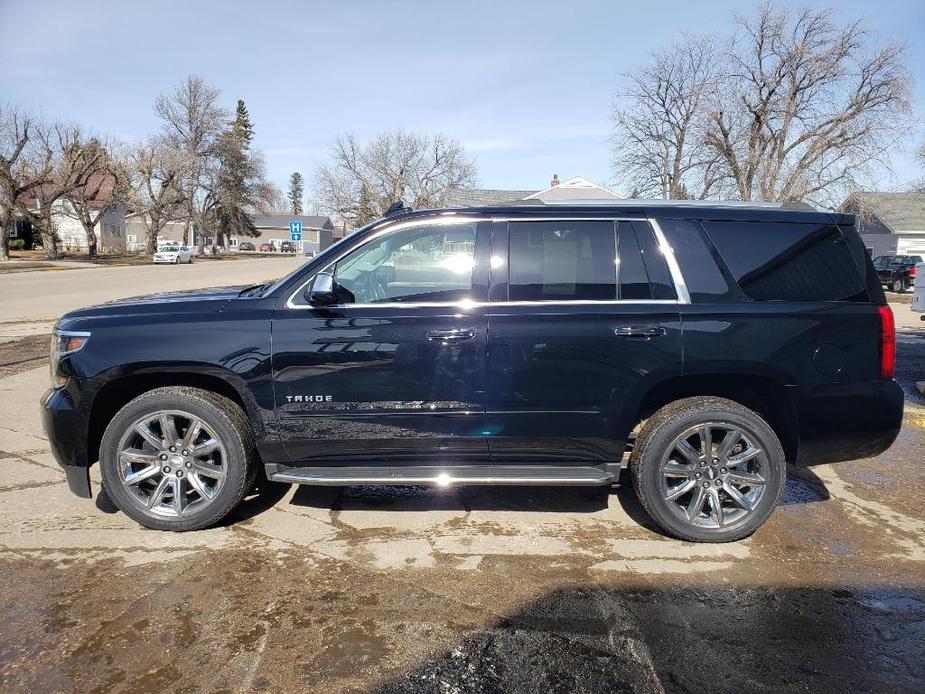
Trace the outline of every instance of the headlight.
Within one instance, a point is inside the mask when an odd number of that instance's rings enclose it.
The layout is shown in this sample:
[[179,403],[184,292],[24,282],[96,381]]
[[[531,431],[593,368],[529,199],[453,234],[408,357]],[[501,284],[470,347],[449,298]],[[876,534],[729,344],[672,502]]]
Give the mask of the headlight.
[[90,336],[90,332],[60,331],[55,329],[52,334],[50,354],[50,369],[52,388],[61,388],[67,384],[68,377],[58,373],[58,367],[62,357],[75,353],[84,347]]

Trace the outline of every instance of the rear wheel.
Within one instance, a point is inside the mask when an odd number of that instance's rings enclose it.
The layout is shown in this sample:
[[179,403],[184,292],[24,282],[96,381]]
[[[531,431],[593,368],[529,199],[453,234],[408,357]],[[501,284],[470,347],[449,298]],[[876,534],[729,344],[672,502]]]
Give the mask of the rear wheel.
[[101,473],[107,493],[124,513],[146,527],[165,530],[196,530],[216,524],[236,506],[253,482],[257,465],[253,436],[241,409],[228,399],[209,392],[187,387],[171,387],[152,390],[132,400],[117,413],[105,431],[100,448]]
[[638,437],[630,459],[630,471],[636,492],[644,509],[663,530],[680,539],[702,542],[727,542],[749,537],[770,515],[782,495],[786,472],[786,463],[779,440],[765,420],[754,412],[733,401],[714,397],[684,399],[665,406],[647,421]]
[[894,279],[892,286],[893,291],[897,293],[903,293],[905,290],[905,283],[902,277]]

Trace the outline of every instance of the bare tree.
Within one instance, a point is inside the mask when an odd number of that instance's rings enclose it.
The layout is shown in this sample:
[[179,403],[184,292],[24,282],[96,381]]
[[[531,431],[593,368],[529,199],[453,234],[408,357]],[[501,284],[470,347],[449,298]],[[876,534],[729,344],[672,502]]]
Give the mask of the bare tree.
[[612,115],[614,126],[614,166],[618,177],[626,189],[635,191],[639,195],[669,199],[704,198],[717,194],[728,179],[718,153],[703,145],[707,122],[707,105],[717,89],[717,54],[709,37],[685,37],[665,50],[655,53],[648,64],[624,74],[629,86],[618,95]]
[[89,177],[85,185],[76,187],[65,195],[64,213],[76,219],[81,223],[87,239],[89,257],[94,258],[97,254],[97,245],[96,228],[111,211],[127,204],[129,195],[130,173],[127,163],[115,150],[113,146],[94,140],[89,146],[100,148],[99,164],[95,173]]
[[476,165],[466,155],[462,145],[440,134],[431,135],[410,133],[401,130],[380,135],[369,143],[361,143],[351,133],[337,137],[330,147],[330,161],[316,169],[316,189],[320,205],[328,212],[356,226],[362,225],[382,215],[392,203],[401,200],[415,208],[437,207],[442,204],[448,187],[471,187],[476,181]]
[[156,251],[157,238],[168,222],[177,218],[187,207],[187,201],[183,185],[183,178],[189,170],[189,164],[180,153],[157,141],[151,141],[136,148],[131,154],[131,196],[132,206],[146,228],[146,247],[149,254]]
[[191,226],[197,219],[201,226],[207,215],[208,183],[217,179],[213,170],[217,165],[216,151],[229,114],[219,103],[221,91],[205,82],[196,75],[189,75],[185,81],[179,85],[168,95],[159,95],[155,100],[154,112],[163,122],[162,131],[165,142],[183,153],[187,166],[180,184],[184,193],[186,228],[184,232],[184,243],[191,243]]
[[28,191],[19,197],[19,213],[30,221],[41,237],[46,257],[53,259],[59,256],[57,231],[54,219],[55,212],[63,198],[78,188],[86,187],[101,165],[102,151],[94,139],[86,137],[79,126],[58,123],[53,126],[34,127],[34,169],[33,180],[42,179],[42,183],[31,186]]
[[36,146],[36,131],[46,125],[37,122],[30,115],[15,107],[0,104],[0,260],[9,260],[9,237],[12,225],[24,202],[34,188],[41,187],[51,183],[52,160],[43,158],[43,153]]
[[711,125],[705,142],[721,156],[742,200],[806,200],[835,204],[848,188],[855,187],[872,164],[889,166],[888,150],[909,127],[910,82],[904,46],[897,44],[873,45],[869,32],[861,22],[838,26],[831,10],[804,9],[794,14],[765,3],[752,20],[736,18],[738,29],[725,54],[725,75],[710,114]]

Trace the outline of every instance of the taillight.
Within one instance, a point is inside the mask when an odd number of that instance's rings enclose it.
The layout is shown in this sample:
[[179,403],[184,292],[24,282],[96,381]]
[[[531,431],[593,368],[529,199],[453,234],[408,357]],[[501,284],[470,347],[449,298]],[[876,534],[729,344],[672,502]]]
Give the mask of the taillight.
[[907,268],[906,273],[907,277],[912,278],[916,277],[916,267],[914,266],[910,266],[912,267]]
[[880,306],[879,310],[881,333],[881,349],[880,378],[889,379],[893,378],[895,370],[896,348],[896,339],[895,326],[893,314],[889,306]]

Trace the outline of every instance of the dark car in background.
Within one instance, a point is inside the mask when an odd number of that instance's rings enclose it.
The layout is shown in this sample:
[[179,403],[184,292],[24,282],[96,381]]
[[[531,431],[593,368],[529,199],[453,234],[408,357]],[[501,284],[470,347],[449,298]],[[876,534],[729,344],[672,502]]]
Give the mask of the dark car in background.
[[254,243],[246,241],[241,241],[237,247],[239,251],[255,251],[255,247]]
[[619,204],[521,205],[452,210],[394,211],[327,249],[279,281],[241,290],[221,289],[122,301],[70,312],[56,324],[52,343],[51,388],[42,399],[44,428],[73,493],[90,497],[89,465],[99,459],[104,487],[119,509],[148,528],[188,531],[217,524],[241,501],[261,467],[272,482],[327,485],[612,485],[625,468],[644,510],[666,533],[690,541],[721,542],[745,538],[765,521],[781,499],[788,464],[809,465],[877,456],[892,444],[902,425],[903,392],[894,379],[895,329],[883,290],[851,216],[761,205],[628,202]]
[[916,277],[916,265],[924,261],[921,255],[885,255],[876,257],[872,262],[877,272],[881,284],[894,292],[901,293],[914,286]]
[[297,247],[295,243],[291,241],[282,241],[279,248],[280,252],[291,253],[296,253]]

